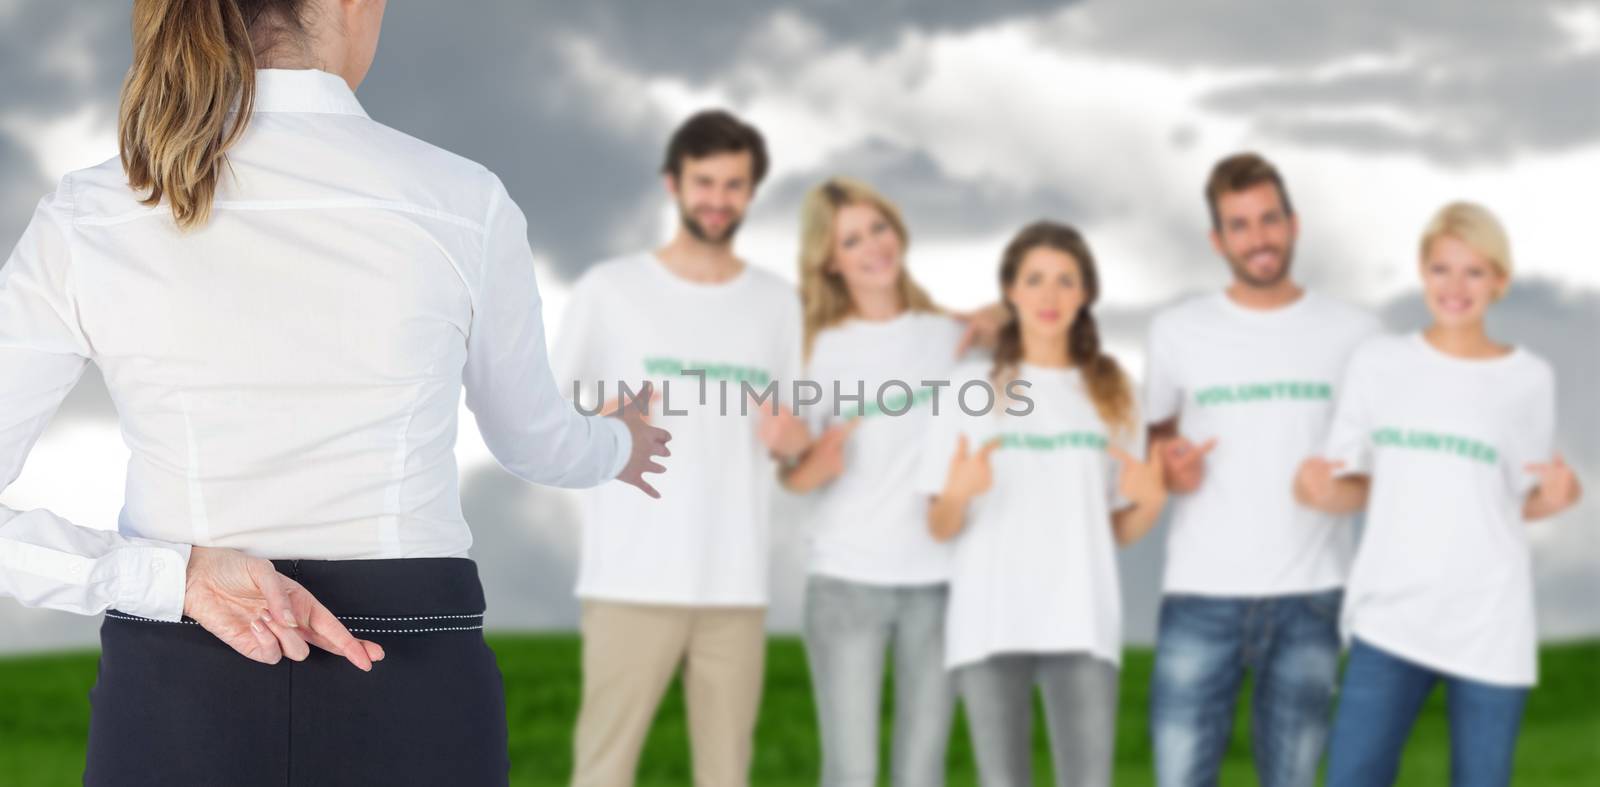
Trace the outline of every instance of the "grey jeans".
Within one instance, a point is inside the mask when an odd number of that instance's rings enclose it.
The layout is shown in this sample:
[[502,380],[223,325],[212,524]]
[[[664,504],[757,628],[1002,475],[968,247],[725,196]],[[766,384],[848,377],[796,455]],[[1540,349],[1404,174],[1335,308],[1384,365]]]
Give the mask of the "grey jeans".
[[1042,692],[1057,787],[1110,787],[1115,743],[1118,671],[1111,663],[1081,653],[1059,654],[1001,654],[954,671],[965,709],[983,787],[1032,787],[1033,686],[1037,685]]
[[954,706],[954,688],[943,662],[943,639],[947,586],[877,586],[811,574],[805,596],[804,635],[818,713],[823,752],[822,781],[824,787],[876,786],[877,782],[880,719],[886,655],[892,643],[895,706],[890,774],[895,787],[940,787],[945,783],[946,754]]

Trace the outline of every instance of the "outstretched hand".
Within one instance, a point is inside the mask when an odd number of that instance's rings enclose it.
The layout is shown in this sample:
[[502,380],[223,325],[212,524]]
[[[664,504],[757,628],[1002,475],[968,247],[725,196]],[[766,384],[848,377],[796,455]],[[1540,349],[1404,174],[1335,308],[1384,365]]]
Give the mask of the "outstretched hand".
[[658,400],[660,395],[654,393],[653,383],[646,381],[635,401],[621,402],[609,407],[609,415],[618,418],[627,426],[633,441],[629,459],[617,477],[620,481],[636,487],[652,498],[659,499],[661,495],[644,477],[644,473],[663,473],[667,469],[654,458],[671,456],[667,444],[672,436],[665,430],[651,425],[649,419],[649,405]]

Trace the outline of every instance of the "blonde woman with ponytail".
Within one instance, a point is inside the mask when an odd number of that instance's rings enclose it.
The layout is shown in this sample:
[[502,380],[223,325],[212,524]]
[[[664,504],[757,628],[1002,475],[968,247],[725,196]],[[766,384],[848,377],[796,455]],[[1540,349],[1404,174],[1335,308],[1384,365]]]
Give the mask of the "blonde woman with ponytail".
[[1004,250],[999,276],[1004,302],[1014,318],[1003,328],[993,358],[964,364],[953,375],[957,400],[934,422],[919,471],[918,490],[931,497],[927,521],[934,537],[955,545],[944,655],[963,700],[983,785],[1032,786],[1032,710],[1035,685],[1043,693],[1057,785],[1111,785],[1121,639],[1116,547],[1138,540],[1152,527],[1166,501],[1160,458],[1136,459],[1144,438],[1130,381],[1117,362],[1102,349],[1093,313],[1100,287],[1095,261],[1081,235],[1070,226],[1040,221],[1023,229]]
[[500,674],[481,636],[484,602],[458,497],[453,448],[461,390],[496,458],[527,481],[583,487],[618,477],[639,486],[667,437],[629,410],[617,418],[583,418],[563,401],[548,367],[524,218],[491,172],[368,119],[354,93],[373,59],[384,9],[383,0],[134,0],[133,56],[119,115],[120,158],[67,175],[40,206],[0,272],[0,490],[17,477],[32,444],[90,362],[105,376],[130,452],[125,505],[114,529],[81,527],[45,510],[0,509],[0,593],[26,605],[105,616],[84,780],[88,785],[505,784],[509,769]]

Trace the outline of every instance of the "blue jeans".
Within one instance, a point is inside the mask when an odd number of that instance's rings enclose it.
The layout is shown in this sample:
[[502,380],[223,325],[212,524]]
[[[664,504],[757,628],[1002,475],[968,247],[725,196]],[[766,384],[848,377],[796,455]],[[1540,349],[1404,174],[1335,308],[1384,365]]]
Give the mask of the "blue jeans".
[[807,581],[803,627],[807,655],[818,712],[822,749],[822,786],[827,787],[873,787],[878,784],[879,727],[886,655],[893,644],[895,705],[890,783],[898,787],[940,787],[944,784],[947,750],[954,709],[955,686],[944,664],[944,622],[948,586],[876,586],[812,574]]
[[1511,784],[1513,755],[1528,689],[1493,685],[1443,674],[1391,654],[1357,639],[1351,647],[1330,746],[1328,787],[1373,787],[1395,783],[1405,742],[1421,708],[1436,683],[1445,683],[1451,736],[1451,783],[1456,787],[1500,787]]
[[1161,603],[1151,699],[1151,726],[1159,787],[1214,787],[1233,728],[1236,697],[1246,669],[1252,670],[1251,747],[1261,787],[1313,787],[1326,740],[1338,673],[1340,590],[1266,597],[1231,598],[1169,593]]

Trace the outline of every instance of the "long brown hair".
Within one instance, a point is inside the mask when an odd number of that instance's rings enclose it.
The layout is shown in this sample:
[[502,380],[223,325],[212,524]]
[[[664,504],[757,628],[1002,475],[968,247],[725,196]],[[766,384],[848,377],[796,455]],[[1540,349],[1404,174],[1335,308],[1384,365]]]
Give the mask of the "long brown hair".
[[[904,221],[897,207],[866,183],[845,177],[834,177],[812,188],[804,198],[801,211],[801,246],[799,258],[799,274],[804,317],[804,357],[809,359],[817,334],[843,320],[854,310],[850,295],[842,277],[827,270],[834,248],[837,214],[846,206],[859,204],[872,206],[881,214],[900,239],[903,254],[910,242]],[[926,291],[914,281],[902,260],[897,287],[902,305],[909,310],[932,312],[938,310]]]
[[154,206],[166,198],[178,227],[191,230],[207,221],[228,150],[244,132],[255,97],[256,42],[270,48],[282,32],[304,33],[302,15],[305,0],[135,0],[132,17],[133,61],[123,87],[119,116],[120,159],[132,189],[150,191],[141,203]]
[[1048,221],[1039,221],[1025,227],[1012,239],[1003,252],[999,276],[1002,299],[1011,315],[998,338],[991,375],[996,382],[1017,372],[1022,358],[1022,336],[1016,308],[1006,295],[1019,274],[1024,259],[1031,250],[1043,247],[1062,252],[1073,258],[1079,270],[1084,299],[1068,330],[1067,343],[1069,361],[1081,371],[1091,399],[1101,419],[1113,431],[1134,428],[1135,415],[1130,381],[1114,358],[1103,351],[1092,308],[1099,295],[1098,275],[1095,260],[1084,238],[1074,227]]

